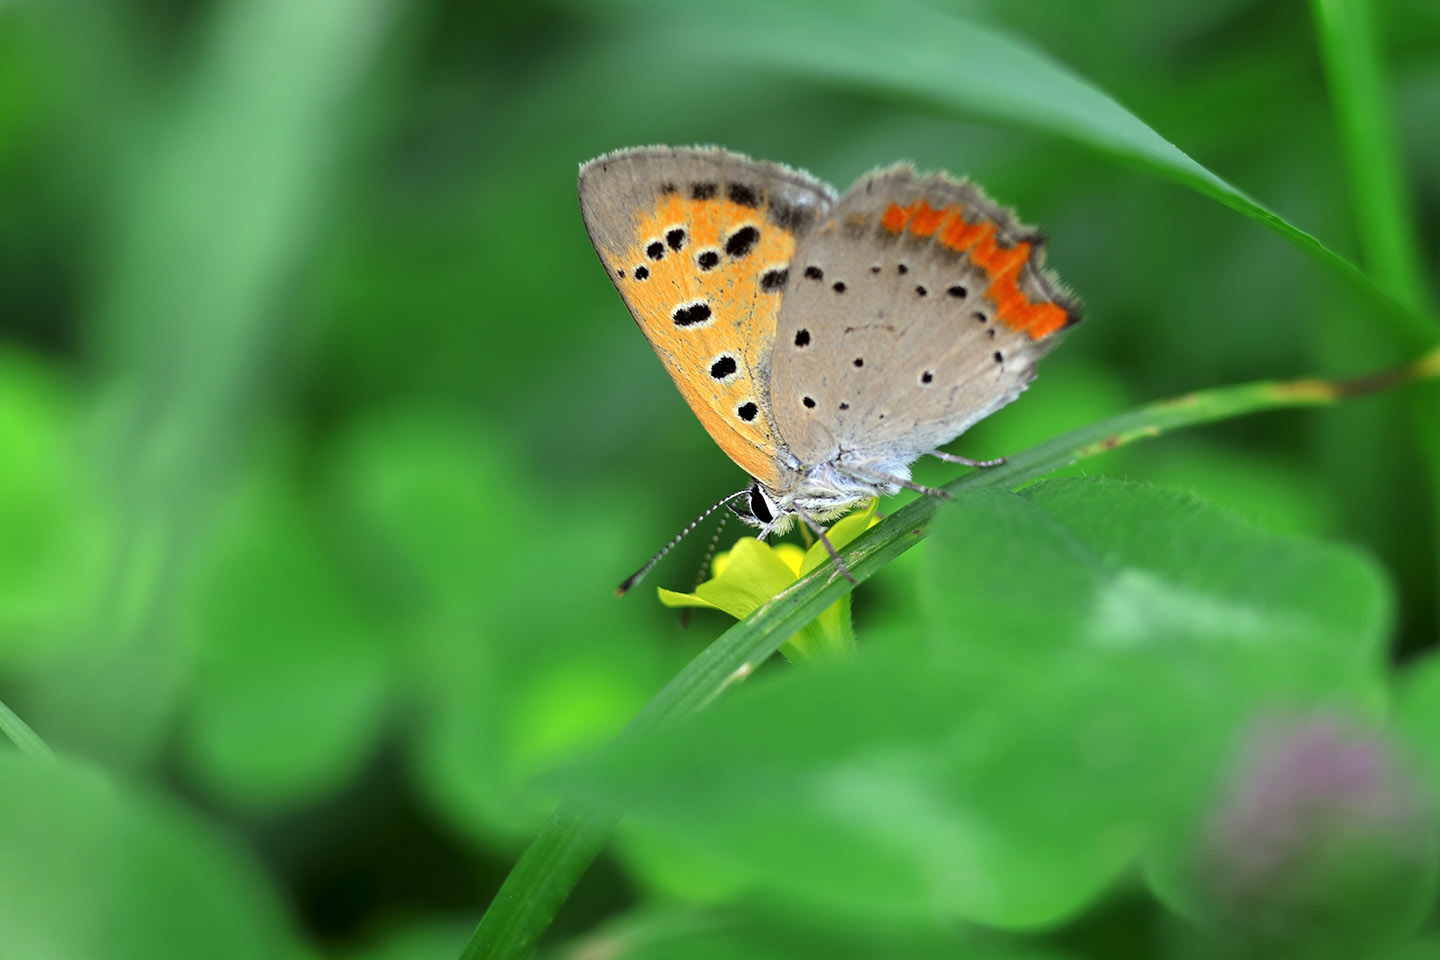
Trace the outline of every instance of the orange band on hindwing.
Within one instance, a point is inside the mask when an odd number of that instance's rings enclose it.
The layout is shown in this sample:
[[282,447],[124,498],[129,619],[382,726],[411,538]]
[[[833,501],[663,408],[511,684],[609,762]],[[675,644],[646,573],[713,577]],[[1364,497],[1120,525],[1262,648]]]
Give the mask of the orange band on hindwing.
[[966,222],[958,205],[933,209],[922,199],[905,206],[891,202],[881,216],[881,226],[893,233],[904,231],[921,238],[936,237],[939,244],[950,251],[966,254],[989,277],[985,294],[996,304],[997,319],[1007,327],[1025,333],[1033,340],[1040,340],[1069,325],[1071,317],[1065,308],[1051,301],[1033,302],[1019,287],[1020,272],[1032,257],[1033,245],[1025,240],[1005,249],[996,243],[996,224],[986,219],[972,225]]

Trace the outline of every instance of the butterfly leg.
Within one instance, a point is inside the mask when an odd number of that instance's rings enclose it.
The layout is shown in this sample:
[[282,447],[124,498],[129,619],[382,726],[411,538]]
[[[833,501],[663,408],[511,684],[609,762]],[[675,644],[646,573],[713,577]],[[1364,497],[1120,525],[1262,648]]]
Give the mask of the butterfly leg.
[[903,488],[919,493],[926,496],[936,497],[942,499],[949,499],[951,495],[943,489],[930,487],[912,482],[914,481],[902,480],[897,478],[890,481],[897,483]]
[[853,584],[857,582],[854,576],[838,554],[826,535],[824,528],[806,512],[797,505],[792,503],[790,507],[798,515],[817,537],[829,554],[837,569],[847,581]]
[[950,494],[943,489],[930,487],[918,484],[908,479],[866,471],[851,467],[847,467],[843,471],[860,480],[889,484],[895,484],[901,487],[925,495],[949,500]]
[[925,454],[937,458],[945,462],[980,468],[994,467],[1005,464],[1007,460],[1003,457],[990,460],[976,460],[952,454],[939,450],[934,450]]

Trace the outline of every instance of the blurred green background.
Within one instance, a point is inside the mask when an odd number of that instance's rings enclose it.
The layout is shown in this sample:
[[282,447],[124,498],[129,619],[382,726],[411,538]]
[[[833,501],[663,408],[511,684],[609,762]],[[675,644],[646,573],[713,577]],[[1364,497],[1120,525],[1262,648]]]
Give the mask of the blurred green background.
[[[0,958],[148,956],[158,931],[174,956],[454,957],[511,863],[559,796],[546,772],[604,742],[727,622],[704,614],[684,631],[646,587],[617,602],[612,587],[693,515],[742,480],[681,402],[594,259],[574,200],[577,164],[602,152],[642,143],[712,143],[806,168],[842,187],[869,168],[902,159],[971,176],[1049,234],[1050,263],[1086,301],[1087,319],[1047,361],[1030,393],[953,448],[972,457],[1000,456],[1151,399],[1250,378],[1362,374],[1412,357],[1416,350],[1345,284],[1283,239],[1221,205],[1129,165],[1015,124],[980,123],[902,85],[870,82],[843,62],[847,21],[880,17],[896,50],[933,41],[904,8],[872,4],[481,3],[458,0],[10,0],[0,3],[0,698],[67,760],[58,768],[0,764]],[[1308,7],[1274,0],[976,2],[929,6],[995,24],[1088,78],[1192,156],[1354,260],[1362,261],[1343,149]],[[1334,410],[1277,413],[1185,433],[1088,462],[1076,470],[1187,490],[1266,531],[1346,543],[1378,561],[1393,597],[1387,636],[1397,659],[1421,656],[1437,637],[1437,500],[1406,395],[1383,395]],[[1433,296],[1440,233],[1440,6],[1430,0],[1373,3],[1407,196]],[[636,832],[593,868],[558,919],[554,949],[638,957],[592,932],[674,903],[724,903],[735,889],[723,871]],[[1054,935],[1068,957],[1145,955],[1147,909],[1121,895]],[[921,548],[855,595],[857,636],[901,633],[916,600]],[[652,575],[651,583],[688,590],[707,538],[698,535]],[[714,941],[707,956],[756,955],[757,945]],[[926,466],[920,480],[940,483],[954,471]],[[779,938],[764,955],[805,955]]]

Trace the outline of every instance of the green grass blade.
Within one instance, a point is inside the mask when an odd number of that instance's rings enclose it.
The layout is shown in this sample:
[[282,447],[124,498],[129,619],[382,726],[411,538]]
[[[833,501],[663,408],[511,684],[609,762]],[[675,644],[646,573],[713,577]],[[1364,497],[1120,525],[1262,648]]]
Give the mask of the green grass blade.
[[104,591],[96,603],[91,630],[113,659],[86,679],[74,678],[75,699],[87,707],[86,735],[107,743],[105,750],[137,755],[157,748],[170,698],[166,619],[228,463],[270,395],[265,371],[293,334],[284,303],[307,260],[315,223],[322,222],[344,138],[345,111],[378,54],[395,5],[389,0],[295,4],[284,0],[233,0],[207,6],[191,64],[176,97],[159,101],[116,186],[109,260],[102,264],[91,326],[96,366],[103,371],[104,389],[95,391],[117,528]]
[[1320,49],[1347,164],[1353,211],[1368,272],[1376,283],[1409,306],[1424,309],[1428,298],[1421,257],[1398,151],[1370,4],[1365,0],[1312,0],[1311,4]]
[[650,29],[637,31],[636,44],[651,58],[655,51],[684,51],[684,64],[657,63],[643,75],[689,75],[699,69],[698,60],[733,71],[754,68],[825,80],[869,92],[889,92],[951,113],[1060,137],[1161,176],[1210,197],[1274,231],[1332,270],[1379,308],[1380,321],[1393,327],[1414,349],[1422,349],[1440,338],[1440,328],[1425,313],[1376,283],[1356,265],[1195,160],[1099,88],[1029,44],[980,23],[907,1],[877,6],[855,2],[770,4],[759,0],[742,0],[704,11],[641,0]]
[[[1412,308],[1423,309],[1431,305],[1411,203],[1405,184],[1380,51],[1369,0],[1310,0],[1318,41],[1328,80],[1336,122],[1347,163],[1351,206],[1365,262],[1375,283]],[[1428,465],[1433,501],[1440,500],[1440,390],[1418,391],[1410,412],[1421,453]]]
[[[733,682],[745,678],[795,632],[925,536],[927,525],[942,501],[924,496],[908,504],[856,539],[840,553],[856,579],[849,583],[828,564],[797,582],[721,635],[651,699],[630,724],[628,731],[644,730],[704,706]],[[1407,367],[1359,380],[1339,382],[1314,379],[1284,382],[1268,381],[1214,389],[1158,402],[1071,432],[1023,452],[999,467],[969,473],[945,486],[951,493],[971,487],[1017,488],[1052,471],[1129,444],[1183,428],[1274,409],[1330,405],[1347,398],[1419,380],[1440,380],[1439,348]],[[616,815],[565,802],[550,818],[510,874],[463,952],[462,960],[494,960],[527,956],[578,879],[603,846]]]
[[53,752],[35,732],[4,702],[0,702],[0,731],[23,753],[33,756],[53,756]]

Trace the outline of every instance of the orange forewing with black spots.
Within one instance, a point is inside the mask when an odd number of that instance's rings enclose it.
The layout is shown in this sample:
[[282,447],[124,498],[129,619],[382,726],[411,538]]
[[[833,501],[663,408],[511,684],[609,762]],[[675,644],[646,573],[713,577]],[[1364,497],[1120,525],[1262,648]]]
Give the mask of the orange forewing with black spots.
[[765,207],[741,204],[719,195],[698,200],[678,191],[660,196],[654,210],[640,212],[630,244],[600,252],[630,310],[688,404],[723,451],[743,469],[764,483],[776,480],[775,458],[779,445],[768,416],[765,374],[774,339],[781,298],[777,280],[788,267],[796,245],[796,234],[767,220]]

